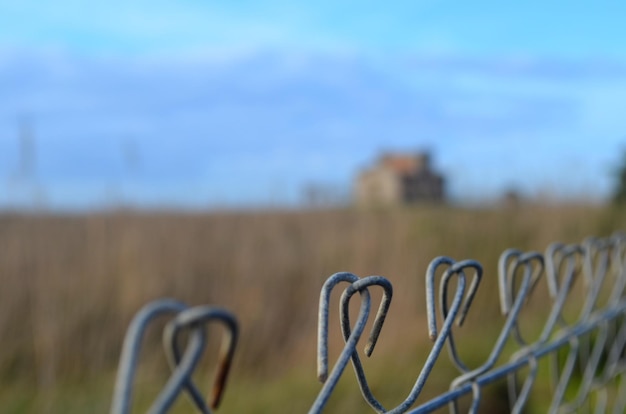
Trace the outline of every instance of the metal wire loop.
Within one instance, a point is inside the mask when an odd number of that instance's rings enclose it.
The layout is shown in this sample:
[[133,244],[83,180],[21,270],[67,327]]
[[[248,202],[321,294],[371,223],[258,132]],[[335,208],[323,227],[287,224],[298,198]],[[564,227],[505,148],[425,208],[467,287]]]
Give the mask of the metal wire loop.
[[[324,384],[328,376],[328,329],[329,319],[330,297],[332,291],[336,285],[342,282],[347,282],[351,284],[358,281],[359,277],[351,273],[345,272],[339,272],[328,278],[322,287],[320,295],[319,310],[318,335],[317,372],[318,380]],[[366,346],[365,351],[368,356],[372,353],[383,325],[386,314],[385,305],[388,309],[388,305],[384,299],[380,306]]]
[[[436,317],[434,282],[436,273],[438,268],[443,265],[447,265],[448,269],[444,274],[441,286],[441,303],[444,319],[448,316],[447,303],[447,289],[449,280],[452,275],[456,275],[465,282],[465,275],[463,270],[467,268],[472,268],[476,271],[463,306],[458,313],[459,309],[454,312],[450,312],[454,320],[458,314],[458,326],[462,325],[471,305],[481,280],[482,274],[482,267],[478,262],[471,260],[467,260],[460,262],[455,262],[452,258],[440,256],[436,258],[429,264],[426,277],[426,295],[429,336],[432,341],[436,340],[438,335]],[[461,288],[457,288],[457,293],[460,289]]]
[[[503,328],[486,362],[481,366],[469,372],[466,372],[451,382],[451,389],[456,389],[469,382],[474,382],[480,376],[492,368],[501,354],[508,338],[517,323],[518,316],[522,306],[537,280],[536,272],[533,272],[530,262],[534,260],[538,260],[539,255],[535,253],[523,254],[517,250],[509,249],[502,254],[499,261],[500,298],[506,301],[510,300],[508,274],[510,269],[514,270],[520,264],[525,264],[524,269],[524,276],[522,280],[520,288],[513,302],[509,307],[508,303],[501,307],[507,318]],[[470,413],[475,413],[478,408],[478,403],[480,396],[474,393],[474,398]],[[454,413],[458,412],[457,402],[455,400],[450,403],[450,410]]]
[[[380,286],[383,290],[383,297],[379,311],[375,319],[381,323],[376,327],[379,331],[373,336],[378,337],[390,305],[393,294],[393,289],[391,284],[386,278],[379,276],[371,276],[360,279],[348,286],[344,291],[341,297],[340,304],[341,326],[344,339],[347,343],[351,333],[351,328],[349,314],[349,301],[355,293],[373,286]],[[364,370],[356,349],[352,354],[352,362],[356,377],[362,394],[367,403],[376,411],[380,413],[387,412],[382,405],[374,396],[366,379]],[[366,348],[366,355],[368,349],[372,349],[375,344],[369,342]]]
[[356,346],[365,328],[369,315],[371,301],[369,292],[366,288],[359,291],[361,298],[361,304],[359,314],[354,328],[344,346],[332,370],[327,375],[328,367],[328,304],[331,290],[334,286],[342,281],[347,281],[351,283],[355,282],[359,279],[354,275],[345,272],[333,275],[324,284],[320,297],[320,301],[318,331],[318,378],[323,382],[323,386],[309,411],[309,414],[320,413],[327,403],[341,376],[353,354],[356,350]]
[[226,329],[220,350],[215,377],[211,391],[208,407],[201,394],[193,383],[191,377],[185,379],[186,387],[191,398],[202,413],[210,413],[210,408],[214,409],[219,406],[225,387],[237,344],[238,338],[238,324],[236,318],[229,312],[223,309],[205,306],[185,310],[179,313],[176,318],[167,324],[163,334],[163,344],[171,367],[174,371],[181,363],[181,357],[178,338],[183,329],[189,329],[193,332],[200,331],[202,335],[202,350],[204,349],[205,325],[213,321],[218,322],[224,325]]
[[[429,264],[426,274],[426,295],[429,335],[434,342],[433,346],[409,394],[402,403],[386,412],[395,414],[404,413],[414,404],[421,392],[445,344],[449,339],[454,321],[458,319],[458,323],[461,324],[471,305],[482,276],[482,267],[477,262],[471,261],[456,262],[452,259],[447,257],[438,257]],[[447,284],[452,275],[458,275],[458,283],[456,292],[444,319],[441,331],[437,332],[436,319],[436,312],[434,300],[434,281],[437,270],[440,265],[448,266],[442,280],[442,288],[441,299],[446,300]],[[466,279],[463,270],[472,267],[475,271],[475,275],[464,302],[463,301],[466,291]]]
[[[537,252],[521,253],[514,250],[508,250],[501,257],[499,277],[500,285],[500,297],[505,299],[505,303],[500,306],[505,310],[502,315],[507,315],[514,303],[516,298],[515,286],[518,273],[518,269],[523,269],[524,278],[530,277],[530,285],[527,292],[523,295],[526,302],[534,290],[544,270],[544,260],[542,255]],[[529,344],[523,339],[518,322],[513,323],[513,335],[518,344],[523,347]],[[503,267],[508,262],[508,268]]]
[[[482,277],[483,271],[482,266],[477,262],[473,260],[465,260],[460,262],[455,263],[446,270],[441,280],[440,295],[440,310],[444,321],[449,314],[447,295],[448,291],[448,285],[451,277],[456,275],[460,278],[465,278],[465,270],[474,270],[474,277],[469,289],[466,300],[457,320],[457,325],[461,327],[471,305]],[[455,366],[462,372],[468,372],[469,368],[463,363],[458,354],[455,343],[452,330],[449,332],[447,345],[450,357]],[[450,318],[455,319],[456,317],[453,313]]]
[[[170,299],[163,299],[145,305],[136,315],[131,322],[128,328],[124,341],[117,374],[111,410],[111,414],[129,414],[132,402],[132,388],[138,362],[142,339],[149,324],[158,317],[166,315],[172,315],[188,308],[184,303]],[[181,379],[179,383],[174,385],[182,386],[183,380]]]

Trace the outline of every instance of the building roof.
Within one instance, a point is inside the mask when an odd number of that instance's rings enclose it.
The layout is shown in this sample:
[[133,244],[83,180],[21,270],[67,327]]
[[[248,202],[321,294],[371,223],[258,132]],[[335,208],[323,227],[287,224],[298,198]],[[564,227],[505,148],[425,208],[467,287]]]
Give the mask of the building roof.
[[405,154],[384,154],[380,159],[380,164],[398,174],[413,174],[423,165],[422,154],[409,155]]

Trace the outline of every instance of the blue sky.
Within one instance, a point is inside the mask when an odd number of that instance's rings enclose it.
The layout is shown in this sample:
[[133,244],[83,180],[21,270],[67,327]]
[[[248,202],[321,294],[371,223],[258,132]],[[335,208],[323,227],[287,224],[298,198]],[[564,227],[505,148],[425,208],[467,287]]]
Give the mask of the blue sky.
[[[436,167],[447,175],[451,197],[461,201],[494,198],[512,186],[531,196],[604,198],[611,192],[611,172],[626,145],[626,116],[622,115],[626,96],[626,2],[549,2],[529,1],[512,5],[494,1],[330,2],[107,1],[94,4],[76,1],[0,1],[0,205],[28,203],[36,196],[52,208],[88,208],[119,199],[141,205],[218,206],[297,202],[306,184],[319,183],[349,192],[351,180],[383,150],[432,150]],[[19,176],[18,120],[29,118],[36,144],[36,167],[28,178]]]

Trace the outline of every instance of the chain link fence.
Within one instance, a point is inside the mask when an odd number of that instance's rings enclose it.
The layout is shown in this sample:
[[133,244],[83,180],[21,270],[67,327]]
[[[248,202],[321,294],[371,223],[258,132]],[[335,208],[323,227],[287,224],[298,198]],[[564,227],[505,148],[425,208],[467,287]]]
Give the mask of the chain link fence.
[[[317,375],[322,387],[308,413],[322,412],[350,361],[364,401],[377,413],[428,413],[447,406],[451,413],[459,413],[458,400],[465,395],[471,398],[469,413],[479,412],[484,388],[499,380],[507,380],[510,413],[522,413],[527,405],[537,378],[540,361],[547,360],[550,368],[551,391],[548,413],[594,412],[625,413],[626,406],[626,233],[617,233],[608,239],[588,238],[579,244],[567,245],[553,242],[543,254],[509,249],[503,252],[498,262],[498,277],[500,308],[505,322],[485,362],[471,369],[457,351],[463,345],[453,337],[453,324],[462,325],[483,277],[483,267],[475,260],[456,261],[448,257],[438,257],[430,263],[425,276],[426,308],[429,335],[433,345],[407,397],[395,407],[384,407],[374,395],[365,374],[356,344],[365,333],[371,307],[370,288],[381,288],[383,293],[364,351],[366,356],[371,356],[381,332],[393,297],[392,282],[381,276],[360,277],[346,272],[333,274],[322,286],[319,305]],[[219,406],[236,348],[239,331],[236,317],[226,310],[208,306],[191,307],[169,298],[148,304],[134,318],[128,329],[122,350],[111,410],[112,414],[130,413],[134,377],[144,332],[150,323],[160,316],[170,316],[163,332],[163,344],[171,369],[170,377],[148,411],[152,414],[166,413],[181,394],[186,393],[200,413],[210,413]],[[216,373],[210,395],[206,398],[193,383],[192,377],[207,343],[206,325],[210,323],[219,323],[225,326]],[[520,328],[520,315],[529,297],[540,286],[546,286],[551,300],[550,310],[542,319],[543,325],[537,338],[531,339]],[[446,392],[416,407],[418,399],[445,347],[458,373]],[[340,300],[340,323],[345,344],[334,366],[330,367],[328,354],[330,293],[341,285],[346,285]],[[577,317],[569,321],[564,308],[576,285],[582,286],[584,293]],[[350,321],[349,304],[355,295],[360,298],[359,314],[354,324]],[[506,343],[513,343],[515,349],[503,363]],[[185,349],[181,349],[181,335],[187,335]]]

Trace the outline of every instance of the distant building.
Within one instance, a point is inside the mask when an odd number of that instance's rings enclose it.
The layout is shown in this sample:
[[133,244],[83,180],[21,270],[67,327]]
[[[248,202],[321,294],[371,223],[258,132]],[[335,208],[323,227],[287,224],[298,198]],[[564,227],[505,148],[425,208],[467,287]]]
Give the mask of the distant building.
[[390,205],[413,204],[424,202],[440,202],[444,200],[444,178],[439,174],[431,170],[429,153],[418,153],[416,154],[383,154],[378,160],[376,165],[360,173],[355,184],[355,198],[357,203],[361,205]]

